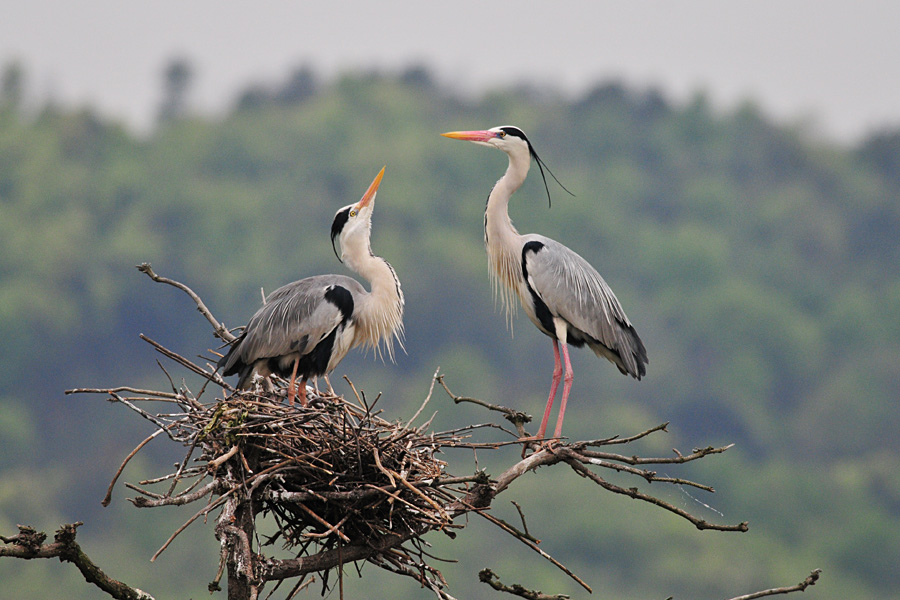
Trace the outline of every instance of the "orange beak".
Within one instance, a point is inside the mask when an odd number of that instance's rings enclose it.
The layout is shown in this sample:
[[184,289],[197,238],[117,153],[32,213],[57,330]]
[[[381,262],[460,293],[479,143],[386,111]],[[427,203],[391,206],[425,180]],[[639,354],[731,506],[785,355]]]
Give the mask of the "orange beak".
[[474,142],[486,142],[498,136],[497,133],[492,131],[484,130],[479,131],[458,131],[443,133],[441,135],[448,138]]
[[357,204],[357,208],[360,209],[370,204],[374,198],[376,194],[385,172],[386,166],[382,168],[360,200]]

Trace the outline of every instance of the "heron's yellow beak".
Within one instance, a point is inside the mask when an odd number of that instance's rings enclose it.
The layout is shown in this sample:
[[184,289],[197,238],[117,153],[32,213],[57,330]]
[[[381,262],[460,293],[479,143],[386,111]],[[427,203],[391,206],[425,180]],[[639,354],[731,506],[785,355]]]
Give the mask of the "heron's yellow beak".
[[379,172],[361,199],[357,204],[357,208],[360,209],[370,204],[375,197],[375,196],[385,172],[386,167],[385,165]]
[[458,131],[443,133],[441,135],[448,138],[474,142],[486,142],[498,136],[497,133],[489,130],[482,130],[480,131]]

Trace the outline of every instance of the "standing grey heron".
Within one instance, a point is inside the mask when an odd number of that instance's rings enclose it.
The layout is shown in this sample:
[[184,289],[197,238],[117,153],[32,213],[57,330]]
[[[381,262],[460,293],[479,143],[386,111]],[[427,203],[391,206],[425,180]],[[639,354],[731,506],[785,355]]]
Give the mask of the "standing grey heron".
[[525,180],[532,158],[537,162],[543,178],[543,164],[523,131],[514,126],[500,126],[488,130],[447,132],[443,136],[503,150],[509,157],[508,169],[492,188],[487,201],[484,219],[484,235],[495,295],[499,292],[509,320],[514,315],[516,294],[527,315],[537,328],[553,340],[555,363],[552,384],[540,427],[534,439],[543,440],[552,407],[563,372],[560,361],[560,341],[565,365],[565,379],[554,437],[559,439],[573,376],[567,344],[579,347],[586,345],[598,356],[608,359],[623,373],[639,380],[646,372],[647,355],[645,347],[611,289],[598,273],[584,258],[557,241],[537,234],[521,235],[514,227],[508,213],[509,200]]
[[380,353],[382,341],[389,357],[393,360],[393,342],[395,338],[402,345],[404,297],[395,271],[387,261],[373,254],[370,244],[371,222],[375,196],[384,174],[383,167],[360,200],[337,211],[331,229],[331,242],[336,255],[335,238],[339,239],[341,250],[340,260],[370,283],[371,293],[352,277],[334,274],[313,276],[286,285],[271,293],[218,364],[225,376],[239,374],[238,389],[248,389],[255,375],[266,377],[273,374],[290,379],[288,401],[293,405],[296,377],[301,376],[299,396],[301,405],[306,407],[306,381],[331,372],[353,347],[365,345]]

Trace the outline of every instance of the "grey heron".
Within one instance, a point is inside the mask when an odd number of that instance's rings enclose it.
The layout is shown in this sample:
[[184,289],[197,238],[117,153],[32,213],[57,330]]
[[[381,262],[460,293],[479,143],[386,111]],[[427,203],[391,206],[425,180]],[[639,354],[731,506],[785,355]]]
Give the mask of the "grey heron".
[[607,283],[585,259],[561,243],[538,234],[521,235],[513,225],[508,213],[509,200],[524,182],[533,158],[537,162],[543,178],[544,166],[524,132],[516,126],[500,126],[488,130],[447,132],[443,136],[503,150],[508,156],[508,169],[492,188],[487,201],[484,218],[484,236],[495,294],[499,292],[509,320],[515,314],[517,296],[526,314],[539,330],[553,339],[555,363],[550,393],[538,432],[534,439],[543,439],[558,387],[563,374],[560,358],[560,342],[565,366],[564,385],[554,437],[559,439],[573,378],[567,343],[577,347],[587,346],[597,355],[610,361],[623,373],[639,380],[646,372],[647,354],[643,343]]
[[389,263],[372,252],[370,244],[371,222],[375,196],[385,171],[383,167],[360,200],[337,211],[331,229],[331,239],[334,252],[335,238],[339,240],[341,252],[340,260],[370,283],[371,293],[352,277],[334,274],[313,276],[286,285],[271,293],[218,364],[225,376],[239,374],[238,389],[248,389],[255,375],[266,377],[275,374],[291,380],[287,399],[293,405],[296,377],[300,377],[300,404],[306,406],[306,383],[308,379],[330,373],[352,348],[363,345],[380,354],[382,341],[385,351],[392,360],[394,339],[402,345],[404,297],[396,273]]

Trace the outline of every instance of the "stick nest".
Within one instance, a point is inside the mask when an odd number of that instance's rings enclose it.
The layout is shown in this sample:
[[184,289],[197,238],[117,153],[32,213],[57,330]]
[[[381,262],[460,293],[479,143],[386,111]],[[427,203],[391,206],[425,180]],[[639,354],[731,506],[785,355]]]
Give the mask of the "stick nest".
[[237,391],[213,407],[189,412],[191,418],[175,426],[183,429],[188,445],[200,445],[200,459],[208,464],[213,474],[238,487],[258,501],[259,511],[273,516],[278,529],[266,542],[273,543],[280,539],[284,547],[302,551],[329,549],[340,544],[375,544],[387,533],[401,534],[447,528],[452,521],[441,505],[447,502],[446,493],[431,485],[443,475],[447,463],[435,457],[443,446],[455,445],[461,440],[453,435],[438,436],[381,419],[361,402],[357,406],[340,397],[312,397],[309,407],[283,405],[277,396]]

